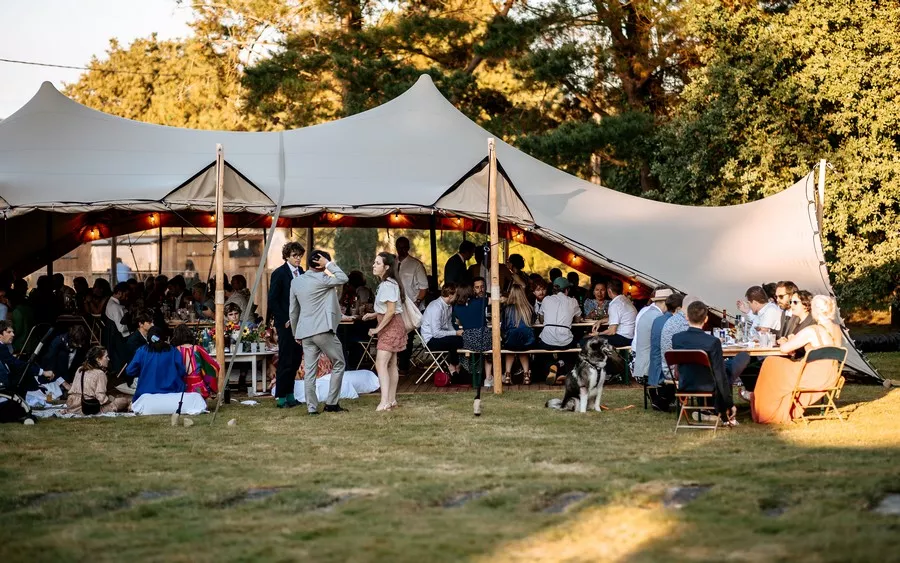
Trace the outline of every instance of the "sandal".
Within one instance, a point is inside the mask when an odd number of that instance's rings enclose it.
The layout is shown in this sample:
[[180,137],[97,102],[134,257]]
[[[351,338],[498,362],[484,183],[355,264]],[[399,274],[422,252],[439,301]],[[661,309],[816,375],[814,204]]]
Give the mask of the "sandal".
[[531,383],[531,374],[530,370],[524,372],[523,381],[523,385],[530,385]]
[[511,385],[511,375],[509,372],[505,372],[501,380],[504,385]]

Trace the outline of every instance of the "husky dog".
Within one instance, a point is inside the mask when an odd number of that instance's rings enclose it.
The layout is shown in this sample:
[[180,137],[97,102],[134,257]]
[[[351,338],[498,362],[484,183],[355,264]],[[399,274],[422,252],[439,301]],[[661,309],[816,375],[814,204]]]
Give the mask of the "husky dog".
[[614,347],[608,343],[606,339],[598,336],[594,336],[585,342],[579,355],[579,361],[573,370],[565,378],[565,393],[563,399],[549,399],[545,406],[552,409],[586,412],[589,400],[593,399],[593,410],[600,412],[600,403],[604,384],[608,373],[619,373],[624,366],[624,361],[618,354]]

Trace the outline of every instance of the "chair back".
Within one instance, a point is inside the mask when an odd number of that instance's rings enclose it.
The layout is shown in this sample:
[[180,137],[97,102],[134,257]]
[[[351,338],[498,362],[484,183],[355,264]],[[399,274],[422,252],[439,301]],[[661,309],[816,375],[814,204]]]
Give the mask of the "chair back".
[[836,370],[836,379],[840,378],[845,364],[848,351],[846,348],[833,346],[824,346],[826,347],[815,348],[806,353],[804,357],[795,388],[798,390],[802,388],[802,384],[803,376],[807,366],[812,363],[822,361],[831,361],[835,362]]
[[707,353],[702,350],[670,350],[665,353],[665,359],[673,376],[673,380],[677,393],[680,389],[680,380],[679,365],[692,365],[706,368],[711,383],[715,383],[710,362]]

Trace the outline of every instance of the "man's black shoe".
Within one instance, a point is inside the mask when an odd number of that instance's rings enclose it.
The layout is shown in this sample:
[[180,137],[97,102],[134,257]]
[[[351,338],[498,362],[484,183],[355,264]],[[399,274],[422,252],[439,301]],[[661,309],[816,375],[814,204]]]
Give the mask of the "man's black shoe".
[[662,401],[656,400],[652,400],[651,405],[652,409],[655,410],[668,413],[670,410],[670,405]]
[[325,405],[324,410],[324,412],[348,412],[348,410],[343,408],[338,404],[334,404],[336,405]]

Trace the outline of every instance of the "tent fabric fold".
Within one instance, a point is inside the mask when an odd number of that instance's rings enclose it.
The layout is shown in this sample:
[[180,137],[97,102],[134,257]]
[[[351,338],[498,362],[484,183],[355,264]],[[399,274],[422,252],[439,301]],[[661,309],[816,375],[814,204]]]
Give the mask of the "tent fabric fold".
[[[272,214],[279,191],[280,135],[284,152],[284,198],[281,216],[290,218],[327,211],[370,218],[391,213],[444,213],[483,219],[487,213],[487,169],[483,164],[491,134],[466,117],[441,95],[428,76],[422,76],[408,91],[381,106],[337,121],[285,132],[233,132],[190,130],[142,123],[102,113],[71,101],[46,82],[28,103],[0,124],[0,211],[8,218],[38,210],[71,213],[121,208],[145,211],[208,210],[214,207],[215,144],[223,144],[227,165],[225,177],[226,211]],[[499,205],[501,220],[566,245],[578,256],[648,285],[663,283],[698,296],[714,308],[736,313],[735,302],[750,285],[789,279],[813,293],[832,294],[816,222],[812,173],[778,194],[751,203],[725,207],[690,207],[656,202],[611,190],[568,175],[497,139]],[[851,347],[850,368],[878,378],[871,366]]]

